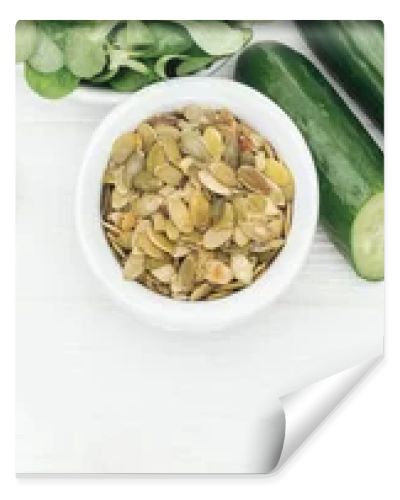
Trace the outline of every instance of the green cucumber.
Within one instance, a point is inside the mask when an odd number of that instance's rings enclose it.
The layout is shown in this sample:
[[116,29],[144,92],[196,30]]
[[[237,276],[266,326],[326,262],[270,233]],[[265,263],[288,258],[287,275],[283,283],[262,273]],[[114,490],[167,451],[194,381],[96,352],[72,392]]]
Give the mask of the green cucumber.
[[373,120],[383,129],[384,115],[384,36],[383,23],[379,21],[299,21],[298,24],[307,43],[313,51],[342,84],[345,89],[365,110],[369,116]]
[[320,218],[334,242],[351,262],[359,275],[369,280],[378,280],[384,277],[383,195],[384,185],[382,152],[363,127],[321,73],[304,56],[284,45],[273,42],[261,42],[246,49],[238,59],[235,76],[240,81],[258,90],[272,99],[292,118],[302,133],[313,155],[319,178],[320,202]]

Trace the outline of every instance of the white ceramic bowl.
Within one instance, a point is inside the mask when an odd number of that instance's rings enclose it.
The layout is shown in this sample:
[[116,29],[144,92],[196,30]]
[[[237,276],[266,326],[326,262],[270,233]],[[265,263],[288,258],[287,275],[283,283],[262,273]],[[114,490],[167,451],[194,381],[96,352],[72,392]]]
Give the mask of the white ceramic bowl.
[[[318,194],[316,173],[310,153],[300,133],[289,117],[272,101],[251,88],[230,80],[215,78],[188,77],[155,84],[136,93],[112,110],[96,129],[87,148],[79,178],[76,203],[76,216],[78,233],[87,259],[94,272],[115,298],[129,309],[135,317],[166,329],[202,332],[219,329],[241,322],[256,311],[269,305],[281,295],[297,274],[309,252],[316,226],[318,209]],[[109,248],[100,223],[100,202],[101,180],[113,140],[123,132],[133,129],[143,120],[155,114],[181,108],[190,103],[201,104],[216,108],[225,107],[270,140],[292,171],[295,181],[295,195],[292,227],[285,246],[267,272],[250,286],[225,298],[208,302],[183,302],[163,297],[137,283],[123,280],[120,267]]]

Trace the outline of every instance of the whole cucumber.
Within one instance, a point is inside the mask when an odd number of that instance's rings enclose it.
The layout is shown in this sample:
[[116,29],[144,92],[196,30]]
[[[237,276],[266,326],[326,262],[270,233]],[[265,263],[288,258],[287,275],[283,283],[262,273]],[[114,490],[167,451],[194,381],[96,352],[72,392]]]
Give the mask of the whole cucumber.
[[342,84],[346,90],[378,125],[383,131],[384,119],[384,36],[383,23],[379,21],[297,21],[300,29],[306,41],[312,50]]
[[307,58],[283,44],[272,42],[261,42],[248,47],[238,58],[235,75],[238,80],[258,90],[272,99],[291,117],[301,131],[312,153],[318,173],[320,194],[320,218],[334,242],[351,262],[359,275],[370,280],[382,280],[384,273],[384,203],[383,154],[364,128],[324,77]]

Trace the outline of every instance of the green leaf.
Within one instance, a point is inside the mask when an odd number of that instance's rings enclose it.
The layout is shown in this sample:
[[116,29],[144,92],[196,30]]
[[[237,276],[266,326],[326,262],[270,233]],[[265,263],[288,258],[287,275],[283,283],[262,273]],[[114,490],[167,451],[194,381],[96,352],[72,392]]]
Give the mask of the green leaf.
[[46,98],[55,99],[63,97],[72,92],[79,85],[79,79],[71,73],[68,69],[64,67],[53,73],[40,73],[33,68],[27,63],[25,63],[25,77],[26,81],[32,90],[41,96]]
[[241,29],[233,28],[223,21],[179,21],[180,24],[185,27],[187,31],[196,44],[205,52],[210,55],[219,56],[230,55],[240,50],[245,45],[245,36]]
[[137,72],[145,74],[149,72],[150,70],[145,64],[137,60],[132,57],[130,52],[120,49],[111,49],[109,52],[109,66],[110,70],[117,70],[121,67],[127,67],[132,69]]
[[150,29],[146,26],[144,22],[140,21],[127,21],[126,30],[126,39],[128,47],[147,47],[153,45],[155,41],[155,38]]
[[41,30],[38,30],[38,40],[36,49],[29,59],[29,65],[36,70],[42,73],[48,73],[55,72],[63,66],[64,62],[64,58],[63,53],[53,40]]
[[211,56],[201,56],[197,57],[190,57],[185,60],[180,64],[178,66],[176,70],[176,76],[183,76],[195,73],[203,69],[211,64],[216,59]]
[[105,35],[91,26],[76,26],[69,29],[66,36],[65,45],[65,64],[74,75],[81,78],[90,78],[102,71],[106,63],[106,53],[103,47],[105,39]]
[[164,79],[168,78],[167,70],[168,64],[174,61],[178,63],[180,62],[178,61],[183,61],[189,57],[190,56],[184,55],[180,55],[174,54],[176,55],[165,55],[159,58],[156,62],[154,66],[154,70],[157,75],[161,78]]
[[144,52],[142,57],[160,57],[164,55],[176,54],[180,54],[188,50],[194,44],[186,30],[179,25],[173,22],[163,21],[153,21],[146,24],[154,38],[154,45]]
[[115,69],[111,70],[109,69],[93,77],[89,80],[92,83],[103,83],[107,82],[113,78],[118,72],[118,69]]
[[253,35],[253,31],[248,21],[229,21],[228,24],[233,28],[241,30],[243,35],[244,41],[244,46],[248,44],[251,40]]
[[51,38],[61,50],[64,50],[65,44],[65,40],[67,29],[71,25],[71,21],[55,20],[41,20],[37,21],[38,27],[50,38]]
[[16,23],[15,33],[16,47],[16,63],[23,62],[28,59],[35,52],[38,39],[38,35],[36,26],[34,21],[27,21],[21,20]]
[[152,71],[147,74],[142,74],[134,71],[128,68],[122,68],[119,72],[109,83],[112,88],[118,91],[125,92],[132,92],[152,83],[157,80],[156,76]]

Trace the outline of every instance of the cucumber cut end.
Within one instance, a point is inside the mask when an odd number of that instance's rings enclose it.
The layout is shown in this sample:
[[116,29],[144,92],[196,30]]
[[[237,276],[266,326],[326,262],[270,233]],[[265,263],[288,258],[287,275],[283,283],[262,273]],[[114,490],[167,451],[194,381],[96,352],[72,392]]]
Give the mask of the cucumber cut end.
[[359,275],[369,280],[381,280],[384,276],[384,193],[382,192],[373,196],[366,202],[357,215],[353,223],[351,235],[351,240],[352,254],[355,268]]

